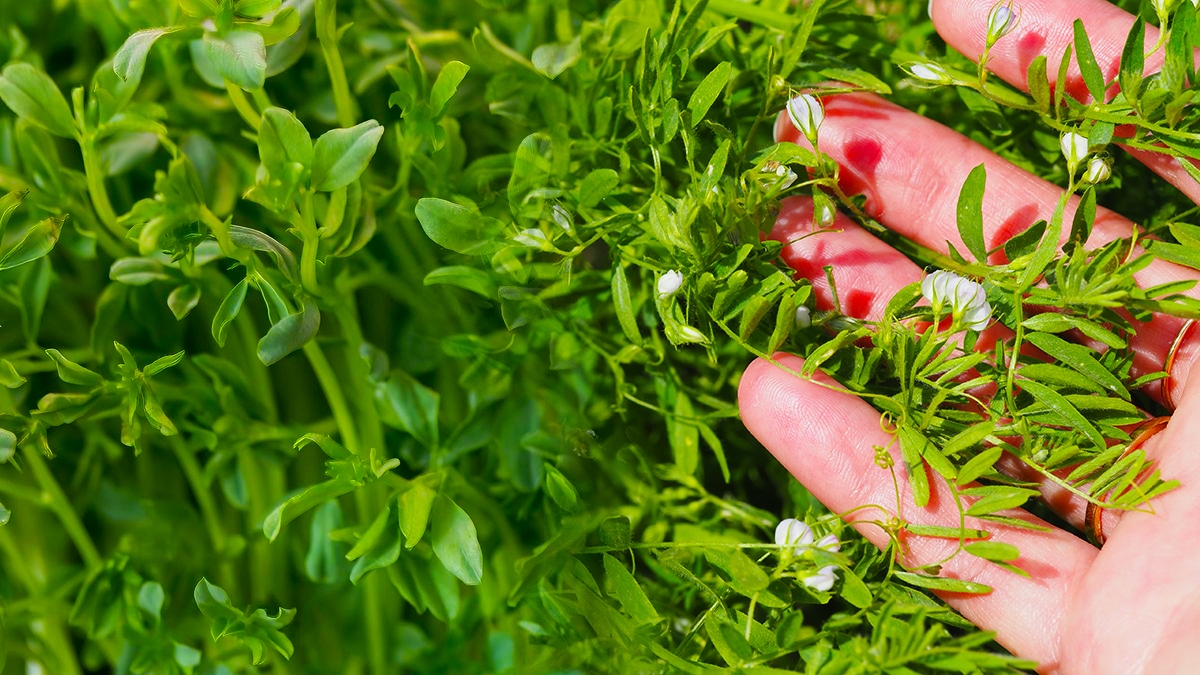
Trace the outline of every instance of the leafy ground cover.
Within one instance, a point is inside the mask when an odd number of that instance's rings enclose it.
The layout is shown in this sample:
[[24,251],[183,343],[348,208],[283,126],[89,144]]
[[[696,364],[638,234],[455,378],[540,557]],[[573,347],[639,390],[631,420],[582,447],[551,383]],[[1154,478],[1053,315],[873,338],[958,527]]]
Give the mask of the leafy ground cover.
[[[771,139],[776,113],[808,86],[873,91],[950,125],[1036,173],[1122,211],[1168,239],[1155,253],[1191,265],[1187,206],[1131,162],[1094,187],[1060,153],[1065,132],[1104,147],[1131,100],[1087,108],[1044,90],[1027,97],[980,79],[973,64],[941,45],[919,2],[662,2],[307,0],[38,0],[0,6],[0,356],[0,672],[87,673],[864,672],[1017,672],[1025,668],[931,594],[931,590],[986,591],[926,569],[904,571],[825,510],[750,438],[737,419],[736,382],[749,357],[782,348],[805,354],[893,417],[902,449],[957,486],[984,477],[970,515],[996,518],[1034,493],[994,471],[999,439],[1048,470],[1079,466],[1063,483],[1107,505],[1134,509],[1172,483],[1105,448],[1132,416],[1125,341],[1130,319],[1113,308],[1197,314],[1173,289],[1136,290],[1115,247],[1086,251],[1087,218],[1044,222],[1014,241],[1008,266],[988,267],[974,218],[987,178],[973,173],[960,197],[965,252],[950,260],[907,245],[914,258],[981,279],[1003,322],[1022,324],[1021,295],[1044,271],[1051,282],[1031,304],[1064,305],[1065,325],[1029,324],[1029,341],[1053,353],[1056,333],[1077,328],[1114,348],[1104,354],[1064,352],[1074,367],[1022,373],[1031,384],[985,415],[958,407],[978,383],[953,377],[972,369],[1003,382],[1020,359],[945,351],[949,332],[916,333],[910,318],[940,319],[914,287],[895,298],[887,321],[871,326],[812,308],[811,288],[779,262],[780,243],[765,240],[783,196],[799,193],[861,215],[822,156]],[[1186,76],[1144,83],[1133,119],[1155,129],[1186,129]],[[959,530],[933,533],[881,516],[889,532],[959,539],[959,552],[1006,564],[1015,553]],[[1190,54],[1195,8],[1179,2],[1171,54]],[[1066,227],[1080,236],[1066,256],[1036,243]],[[1157,24],[1151,3],[1118,2]]]

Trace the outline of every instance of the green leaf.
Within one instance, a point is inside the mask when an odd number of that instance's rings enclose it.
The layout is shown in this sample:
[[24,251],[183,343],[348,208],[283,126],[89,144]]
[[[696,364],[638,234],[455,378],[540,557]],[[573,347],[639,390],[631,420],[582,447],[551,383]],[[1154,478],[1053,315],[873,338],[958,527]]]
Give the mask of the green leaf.
[[998,486],[983,486],[966,488],[960,491],[961,495],[972,498],[978,497],[978,499],[972,502],[966,511],[967,515],[978,516],[1018,508],[1031,498],[1038,496],[1038,491],[1028,489],[996,485]]
[[901,580],[918,587],[942,592],[974,594],[985,594],[991,592],[991,587],[975,582],[943,577],[936,577],[902,571],[897,571],[893,574]]
[[959,194],[957,209],[957,220],[958,230],[963,243],[978,261],[986,263],[987,251],[983,230],[982,208],[986,181],[986,165],[980,164],[970,172]]
[[960,469],[956,480],[959,485],[967,485],[975,481],[982,476],[992,471],[995,462],[999,460],[1003,453],[1002,447],[997,446],[985,449],[965,463]]
[[272,365],[303,346],[316,336],[320,326],[320,314],[315,305],[306,304],[301,311],[286,316],[271,326],[267,334],[258,341],[257,356],[264,365]]
[[219,37],[213,33],[206,32],[199,42],[198,53],[215,75],[233,85],[249,91],[261,89],[265,83],[267,63],[264,37],[257,32],[244,30],[230,31]]
[[579,496],[577,491],[568,479],[555,467],[547,461],[544,465],[545,488],[547,493],[555,504],[568,513],[577,512],[579,505]]
[[426,448],[433,449],[439,445],[439,428],[438,411],[440,403],[440,394],[425,386],[403,371],[394,371],[386,381],[376,386],[375,393],[375,400],[383,421],[388,425],[408,433]]
[[711,70],[693,92],[688,103],[688,109],[691,114],[691,123],[693,127],[699,124],[708,112],[728,83],[732,73],[732,64],[724,60]]
[[1091,186],[1084,191],[1072,220],[1072,224],[1068,242],[1078,245],[1084,245],[1090,236],[1096,215],[1096,196],[1095,187]]
[[1047,57],[1043,53],[1032,60],[1027,70],[1027,81],[1028,89],[1039,110],[1044,113],[1049,112],[1051,108],[1051,92],[1048,81],[1047,62]]
[[181,321],[198,305],[201,299],[201,292],[198,286],[191,284],[185,284],[174,288],[169,295],[167,301],[168,307],[177,320]]
[[639,626],[659,621],[659,615],[634,576],[616,558],[606,554],[603,557],[603,565],[610,592],[616,597],[622,608]]
[[433,85],[430,90],[430,106],[435,116],[441,116],[445,111],[450,101],[453,97],[470,69],[468,65],[459,61],[452,60],[443,64]]
[[[1200,270],[1200,251],[1192,247],[1160,241],[1149,240],[1144,243],[1147,250],[1156,258],[1179,264],[1194,269]],[[1185,161],[1180,163],[1185,166],[1191,164]]]
[[248,280],[243,278],[226,294],[214,315],[212,326],[212,336],[219,346],[224,347],[229,327],[240,312],[244,303],[248,287]]
[[1015,545],[996,541],[977,541],[968,543],[964,547],[967,552],[978,557],[991,561],[1009,562],[1020,558],[1020,551]]
[[347,555],[347,560],[356,560],[349,577],[352,584],[356,584],[368,573],[377,569],[389,568],[399,560],[402,550],[401,536],[397,518],[392,515],[390,500],[383,510],[378,513],[367,530]]
[[258,131],[258,146],[260,159],[264,167],[271,176],[281,179],[290,174],[292,165],[297,165],[306,169],[312,167],[314,159],[314,150],[311,138],[303,123],[291,112],[277,107],[271,107],[264,111]]
[[1051,356],[1126,400],[1130,400],[1130,394],[1124,385],[1102,364],[1093,356],[1094,352],[1088,348],[1068,342],[1052,334],[1033,332],[1026,335],[1026,340]]
[[620,186],[620,178],[615,170],[603,168],[591,171],[581,182],[578,189],[578,198],[580,206],[586,208],[591,208],[600,204],[603,199],[611,195]]
[[861,609],[869,608],[874,600],[869,588],[860,577],[851,570],[842,567],[842,583],[839,593],[850,604]]
[[534,67],[545,76],[553,80],[560,74],[574,65],[579,61],[581,53],[580,46],[580,38],[577,36],[569,42],[564,44],[553,43],[541,45],[533,50],[531,61]]
[[50,217],[29,225],[25,230],[6,242],[0,253],[0,270],[12,269],[32,262],[49,254],[58,242],[66,216],[61,217]]
[[699,466],[699,430],[694,421],[695,413],[691,401],[681,388],[676,393],[672,414],[668,420],[668,435],[675,465],[682,474],[690,476],[695,474]]
[[58,349],[46,349],[46,353],[55,363],[60,379],[67,383],[91,387],[99,386],[104,382],[104,378],[99,374],[67,358]]
[[614,306],[618,321],[623,333],[630,342],[636,345],[642,345],[642,336],[637,321],[629,285],[623,264],[614,264],[611,285]]
[[312,171],[312,188],[318,191],[334,191],[345,187],[359,179],[373,157],[385,129],[375,120],[369,120],[353,127],[345,129],[335,129],[327,132],[318,139],[314,147]]
[[449,266],[438,268],[428,273],[424,279],[424,285],[428,286],[442,284],[455,286],[475,293],[489,300],[497,299],[498,288],[495,281],[491,275],[484,271],[473,267],[461,266]]
[[482,551],[478,540],[475,526],[469,515],[453,501],[443,495],[439,495],[434,504],[431,516],[430,538],[435,555],[447,571],[468,585],[479,585],[482,579],[483,568]]
[[1127,99],[1135,104],[1139,98],[1144,69],[1144,39],[1146,27],[1144,22],[1139,19],[1135,19],[1131,26],[1122,51],[1118,80],[1122,91]]
[[130,82],[134,88],[141,82],[149,52],[157,40],[164,36],[182,30],[178,27],[164,27],[139,30],[128,37],[114,56],[112,62],[113,71],[123,81]]
[[1085,85],[1095,102],[1102,103],[1106,102],[1105,82],[1104,77],[1097,63],[1083,23],[1081,19],[1075,19],[1073,26],[1075,53]]
[[16,63],[7,66],[0,74],[0,98],[18,117],[63,138],[78,139],[79,135],[70,107],[55,83],[46,73],[27,63]]
[[499,250],[504,244],[504,224],[494,218],[484,216],[475,209],[437,198],[422,198],[417,202],[415,213],[426,235],[440,246],[465,255],[489,255]]
[[344,578],[345,572],[338,547],[331,537],[332,533],[343,526],[343,518],[341,508],[336,500],[331,500],[316,509],[310,528],[310,543],[305,558],[305,573],[310,580],[324,584],[335,584]]
[[423,538],[428,525],[432,508],[438,493],[416,480],[409,488],[400,494],[398,501],[400,510],[399,523],[401,531],[405,538],[405,548],[412,549]]
[[338,478],[309,486],[285,498],[272,509],[264,519],[261,530],[270,542],[275,540],[283,527],[301,515],[322,504],[352,491],[358,486],[358,482],[343,478]]
[[262,608],[248,614],[233,607],[227,594],[224,590],[202,578],[195,587],[193,596],[199,610],[211,623],[211,632],[214,640],[231,637],[250,650],[252,663],[260,664],[265,660],[267,648],[274,650],[289,660],[295,650],[292,642],[281,630],[293,621],[295,609],[279,609],[274,617],[269,616]]

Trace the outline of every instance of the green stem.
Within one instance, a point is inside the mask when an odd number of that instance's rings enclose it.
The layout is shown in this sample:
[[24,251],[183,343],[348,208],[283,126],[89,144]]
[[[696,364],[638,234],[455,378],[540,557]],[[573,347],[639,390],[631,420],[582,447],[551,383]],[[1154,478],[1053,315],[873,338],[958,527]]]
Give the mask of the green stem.
[[102,559],[95,545],[63,491],[39,452],[29,444],[24,444],[22,451],[33,475],[44,493],[43,502],[59,519],[66,533],[75,545],[87,568],[94,569],[102,565]]
[[113,207],[104,182],[105,173],[93,140],[89,135],[81,141],[81,148],[84,165],[87,187],[97,216],[106,229],[115,237],[118,242],[124,239],[126,233],[121,231],[117,215]]
[[226,90],[233,105],[239,114],[252,129],[257,130],[261,123],[261,116],[254,107],[247,97],[245,91],[233,84],[227,83]]
[[357,456],[362,457],[362,449],[356,423],[347,403],[345,395],[335,373],[323,351],[315,342],[310,341],[304,345],[303,350],[326,397],[345,446]]
[[338,46],[338,33],[336,17],[337,0],[316,0],[316,31],[329,74],[334,101],[339,123],[343,127],[353,126],[357,117],[355,102],[351,92]]

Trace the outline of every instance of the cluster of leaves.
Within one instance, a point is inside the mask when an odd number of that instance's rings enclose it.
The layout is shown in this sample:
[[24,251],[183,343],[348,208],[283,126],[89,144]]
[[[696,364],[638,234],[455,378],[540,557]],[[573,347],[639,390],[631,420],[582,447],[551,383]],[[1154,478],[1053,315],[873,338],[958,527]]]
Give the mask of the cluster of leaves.
[[[736,422],[735,384],[748,355],[798,350],[890,415],[918,498],[929,491],[923,461],[972,502],[966,513],[998,519],[1032,493],[992,469],[1002,448],[1047,471],[1080,465],[1063,483],[1109,505],[1134,507],[1170,484],[1144,475],[1137,452],[1113,466],[1137,381],[1128,378],[1129,317],[1113,310],[1192,312],[1169,288],[1137,290],[1120,242],[1087,252],[1088,208],[1079,209],[1076,246],[1057,261],[1036,243],[1063,228],[1061,213],[1009,242],[1007,267],[988,267],[976,219],[985,179],[975,174],[962,192],[962,236],[975,260],[915,255],[984,279],[1002,320],[1063,365],[1028,363],[1011,344],[988,352],[946,349],[948,334],[912,328],[929,310],[906,288],[877,327],[829,312],[798,329],[795,310],[811,303],[811,288],[778,262],[779,244],[763,240],[782,194],[803,192],[832,207],[836,170],[822,156],[769,139],[775,113],[797,89],[831,79],[937,112],[970,106],[955,127],[1056,178],[1058,130],[1081,129],[1099,146],[1110,142],[1117,117],[1139,124],[1134,142],[1190,153],[1186,95],[1195,12],[1182,2],[1167,47],[1179,70],[1128,88],[1140,94],[1087,109],[1060,95],[1048,103],[963,76],[962,94],[909,87],[901,66],[932,49],[929,26],[916,3],[698,1],[394,3],[388,0],[180,0],[172,2],[65,0],[0,7],[0,234],[0,671],[161,673],[308,672],[709,672],[1012,672],[1022,667],[923,589],[983,590],[906,570],[843,527],[768,458]],[[782,515],[806,517],[845,539],[841,551],[786,551],[763,542]],[[963,551],[1005,564],[1014,553],[966,532],[894,522],[914,534],[958,538]],[[839,568],[836,588],[816,591],[801,581],[827,564]],[[1056,337],[1073,328],[1112,348],[1101,355]],[[985,380],[1001,387],[990,408],[964,406]],[[656,281],[671,269],[685,279],[678,293],[659,294]],[[1162,242],[1150,253],[1179,260],[1189,249]],[[1149,225],[1194,242],[1192,225]],[[1005,115],[1036,116],[1047,124],[1007,125]],[[1032,314],[1033,305],[1062,307],[1059,315]],[[1048,285],[1022,296],[1044,271]]]

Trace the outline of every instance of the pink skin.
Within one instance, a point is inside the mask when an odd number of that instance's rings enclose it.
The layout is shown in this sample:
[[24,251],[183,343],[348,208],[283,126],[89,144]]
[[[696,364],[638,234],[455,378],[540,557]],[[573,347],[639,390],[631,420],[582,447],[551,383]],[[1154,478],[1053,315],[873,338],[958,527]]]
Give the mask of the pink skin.
[[[1189,442],[1200,434],[1200,383],[1187,378],[1200,354],[1199,329],[1183,345],[1173,369],[1173,389],[1179,408],[1168,427],[1145,445],[1165,476],[1182,481],[1182,487],[1154,501],[1155,513],[1106,514],[1107,543],[1101,551],[1062,529],[1039,533],[968,522],[1020,547],[1027,579],[962,556],[945,567],[944,574],[988,583],[995,590],[986,596],[945,595],[948,601],[1016,654],[1039,661],[1042,673],[1119,675],[1196,672],[1200,650],[1200,538],[1190,536],[1200,516],[1200,458]],[[931,248],[944,251],[947,240],[963,251],[953,219],[957,192],[968,172],[981,162],[987,164],[989,180],[985,208],[985,239],[994,247],[1038,218],[1048,218],[1061,191],[953,132],[871,95],[825,98],[827,116],[819,135],[820,149],[840,162],[843,190],[867,195],[867,211],[888,227]],[[828,388],[828,377],[803,381],[762,360],[749,366],[740,386],[741,411],[746,427],[832,511],[843,512],[868,503],[895,509],[891,476],[873,464],[873,447],[889,443],[876,411],[860,399]],[[811,203],[796,199],[786,201],[773,237],[794,243],[784,251],[784,259],[815,284],[820,308],[831,302],[822,267],[833,264],[843,310],[856,317],[876,319],[895,290],[921,278],[922,270],[843,216],[835,220],[835,230],[796,240],[811,230]],[[1076,16],[1083,16],[1101,67],[1111,73],[1133,18],[1101,0],[1021,0],[1021,23],[993,49],[990,64],[995,75],[1023,87],[1025,67],[1038,53],[1046,53],[1054,73]],[[987,16],[995,0],[936,0],[932,9],[934,23],[949,44],[965,54],[980,54]],[[1163,316],[1143,326],[1136,343],[1139,370],[1158,369],[1182,322]],[[915,509],[906,495],[903,516],[912,522],[957,525],[957,511],[941,485],[926,509]],[[1100,210],[1093,243],[1130,235],[1135,225],[1112,211]],[[942,558],[946,543],[911,537],[906,563],[921,564]],[[1197,277],[1181,267],[1157,262],[1138,277],[1144,285]],[[1145,162],[1196,200],[1200,195],[1178,165],[1153,158]],[[882,529],[861,521],[888,517],[877,510],[864,510],[849,518],[875,544],[887,543]],[[1083,503],[1060,495],[1047,501],[1075,524],[1081,519]],[[804,142],[783,116],[776,125],[777,139]],[[801,359],[781,354],[783,364],[798,369]],[[1066,86],[1076,96],[1081,91],[1070,78]],[[1015,517],[1034,518],[1021,510]]]

